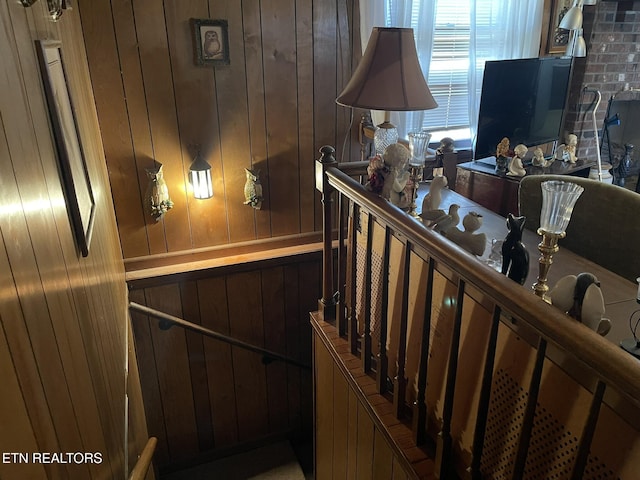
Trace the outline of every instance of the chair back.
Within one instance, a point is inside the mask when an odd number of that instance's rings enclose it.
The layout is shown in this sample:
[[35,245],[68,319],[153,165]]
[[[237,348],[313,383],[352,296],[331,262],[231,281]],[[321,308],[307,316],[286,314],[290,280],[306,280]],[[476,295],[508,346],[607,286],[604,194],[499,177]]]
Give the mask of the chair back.
[[533,175],[522,178],[519,188],[518,197],[520,214],[526,217],[525,228],[535,231],[539,228],[540,214],[542,200],[541,183],[548,180],[571,181],[584,187],[584,191],[576,204],[564,238],[559,241],[560,246],[592,261],[621,276],[633,281],[640,276],[640,203],[640,194],[618,186],[586,178],[562,175]]

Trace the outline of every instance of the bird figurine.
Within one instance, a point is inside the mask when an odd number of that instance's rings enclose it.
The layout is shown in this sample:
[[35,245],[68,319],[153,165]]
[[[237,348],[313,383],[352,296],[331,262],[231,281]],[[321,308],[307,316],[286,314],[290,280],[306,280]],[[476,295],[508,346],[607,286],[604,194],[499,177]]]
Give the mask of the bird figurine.
[[443,232],[446,237],[470,253],[477,256],[483,256],[487,241],[485,233],[474,233],[479,229],[482,224],[482,215],[473,211],[466,214],[462,221],[464,232],[457,227],[449,229]]
[[460,207],[458,204],[451,204],[448,213],[438,218],[433,221],[432,229],[437,232],[444,234],[447,230],[457,226],[459,222],[459,216],[458,211]]
[[429,192],[425,196],[422,203],[422,212],[426,212],[434,210],[439,209],[442,197],[442,189],[446,188],[448,182],[447,177],[440,175],[436,175],[431,182]]
[[246,178],[244,189],[245,200],[244,204],[249,205],[258,210],[261,209],[261,205],[263,200],[262,191],[262,186],[259,179],[259,170],[251,170],[245,168]]

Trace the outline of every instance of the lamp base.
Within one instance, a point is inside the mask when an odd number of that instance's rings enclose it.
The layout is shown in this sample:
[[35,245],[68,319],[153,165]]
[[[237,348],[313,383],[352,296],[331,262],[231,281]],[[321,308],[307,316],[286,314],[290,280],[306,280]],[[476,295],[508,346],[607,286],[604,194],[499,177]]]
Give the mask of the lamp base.
[[398,139],[398,131],[396,127],[388,121],[386,121],[378,125],[376,130],[374,134],[374,143],[376,154],[382,155],[388,146],[397,143]]
[[635,339],[631,338],[632,339],[625,339],[620,342],[620,346],[626,351],[635,357],[640,359],[640,344]]

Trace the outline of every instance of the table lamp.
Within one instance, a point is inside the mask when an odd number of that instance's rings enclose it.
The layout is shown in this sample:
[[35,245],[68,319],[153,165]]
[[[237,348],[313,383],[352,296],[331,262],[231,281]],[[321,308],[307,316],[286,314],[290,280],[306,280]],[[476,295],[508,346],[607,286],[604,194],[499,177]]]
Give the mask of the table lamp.
[[541,183],[542,195],[542,203],[540,219],[540,226],[536,233],[543,236],[538,248],[541,254],[539,261],[539,274],[536,282],[533,286],[534,293],[550,304],[547,294],[549,288],[547,281],[547,276],[552,262],[552,256],[559,250],[558,240],[566,236],[566,229],[569,223],[574,206],[584,189],[583,187],[573,182],[552,180]]
[[390,111],[412,111],[432,109],[438,107],[427,85],[418,60],[412,28],[374,27],[362,58],[349,82],[335,101],[339,104],[345,106],[384,111],[385,119],[377,128],[374,137],[374,143],[377,154],[382,154],[387,146],[397,142],[398,138],[397,128],[390,122]]

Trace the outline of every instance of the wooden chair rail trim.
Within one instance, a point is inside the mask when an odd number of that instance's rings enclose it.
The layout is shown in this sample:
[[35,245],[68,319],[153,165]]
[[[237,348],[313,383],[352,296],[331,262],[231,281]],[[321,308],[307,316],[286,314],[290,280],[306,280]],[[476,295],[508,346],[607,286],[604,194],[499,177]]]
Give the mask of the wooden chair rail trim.
[[[183,280],[194,280],[208,277],[213,274],[220,275],[255,269],[257,264],[265,268],[279,265],[287,262],[294,258],[298,261],[304,261],[312,258],[318,260],[322,254],[323,243],[312,243],[269,250],[265,250],[238,255],[159,266],[145,268],[138,270],[126,272],[125,278],[130,288],[135,289],[161,285]],[[337,241],[333,245],[337,248]]]
[[232,264],[233,262],[244,263],[262,260],[266,258],[276,258],[303,253],[321,251],[322,235],[320,231],[278,237],[267,239],[255,240],[186,251],[173,252],[155,255],[125,259],[126,279],[133,281],[158,276],[167,275],[211,268]]
[[311,312],[311,323],[314,330],[331,355],[335,365],[340,369],[376,426],[387,440],[390,447],[397,456],[405,472],[414,474],[414,479],[436,479],[433,475],[434,467],[434,446],[427,444],[420,446],[416,446],[412,439],[412,428],[410,423],[404,423],[397,419],[387,398],[379,394],[376,387],[376,381],[372,375],[363,374],[361,359],[350,352],[348,340],[339,336],[335,326],[323,320],[319,312]]
[[545,339],[568,353],[589,369],[596,376],[628,398],[634,404],[640,406],[640,363],[620,348],[578,322],[569,321],[566,315],[542,301],[530,290],[516,283],[482,264],[475,258],[440,235],[426,228],[417,221],[412,221],[406,214],[377,195],[366,190],[363,186],[335,167],[329,167],[326,172],[329,185],[352,200],[361,208],[375,216],[377,221],[405,237],[407,241],[425,249],[438,263],[442,263],[459,275],[463,280],[491,298],[508,314],[527,325]]
[[148,472],[157,443],[157,437],[150,437],[146,443],[134,467],[131,471],[128,480],[144,480]]

